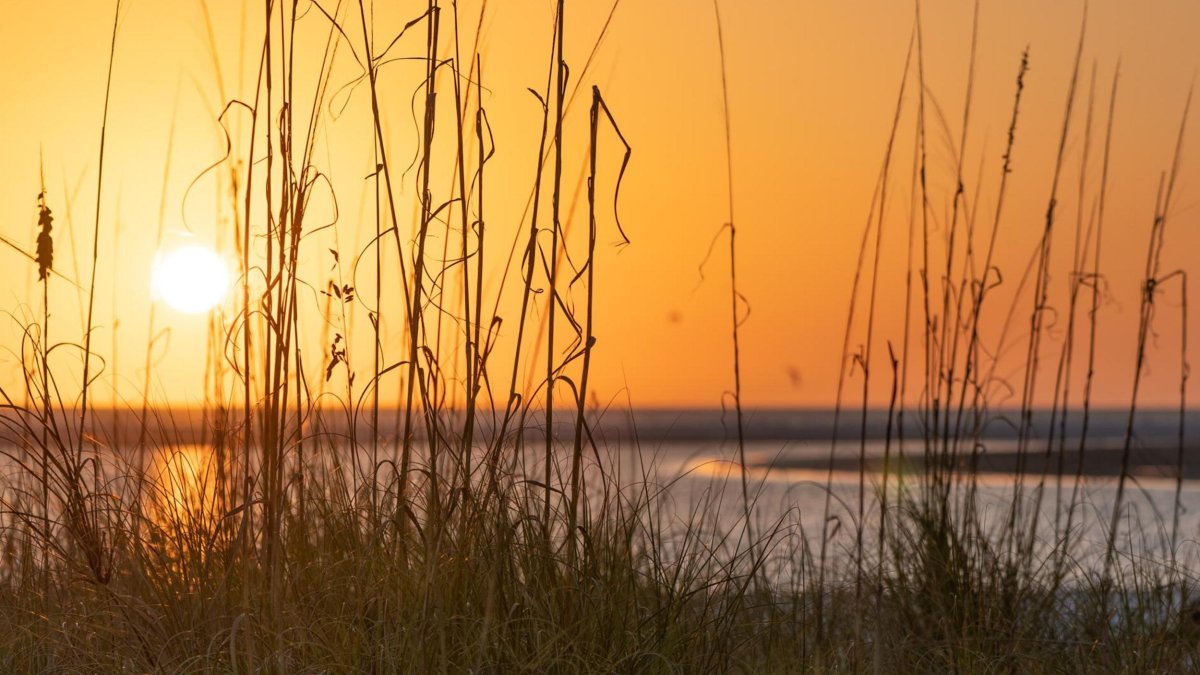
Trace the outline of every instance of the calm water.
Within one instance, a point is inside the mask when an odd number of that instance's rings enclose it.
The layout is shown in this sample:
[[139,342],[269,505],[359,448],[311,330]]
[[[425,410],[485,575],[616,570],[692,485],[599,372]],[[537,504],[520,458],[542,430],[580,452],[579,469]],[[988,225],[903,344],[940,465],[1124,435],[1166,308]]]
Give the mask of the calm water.
[[[865,441],[860,435],[861,412],[844,413],[836,447],[832,446],[833,414],[826,410],[768,410],[747,414],[746,457],[755,531],[761,533],[778,527],[818,544],[828,506],[832,555],[845,555],[854,547],[861,508],[867,541],[878,527],[879,497],[884,482],[883,457],[889,452],[894,468],[902,451],[908,458],[904,474],[886,473],[890,503],[902,489],[919,490],[922,449],[917,422],[906,423],[904,445],[887,440],[887,412],[874,410],[867,415]],[[711,532],[740,532],[744,516],[737,444],[732,438],[733,418],[718,411],[659,410],[607,414],[592,425],[611,490],[619,487],[630,500],[652,495],[655,516],[665,529],[680,531],[699,522]],[[1080,454],[1080,415],[1067,416],[1065,442],[1048,445],[1051,431],[1060,432],[1045,412],[1033,415],[1026,472],[1020,488],[1028,510],[1040,489],[1042,498],[1039,524],[1040,546],[1054,547],[1065,523],[1068,504],[1078,488],[1073,524],[1079,561],[1094,560],[1106,538],[1116,491],[1126,415],[1123,411],[1099,411],[1092,414],[1087,439]],[[1129,555],[1164,560],[1175,514],[1179,413],[1154,410],[1137,416],[1119,548]],[[1016,428],[1003,413],[994,415],[980,435],[978,503],[985,524],[998,525],[1007,519],[1015,488]],[[202,443],[186,442],[144,459],[162,504],[187,504],[212,494],[216,468],[212,452]],[[1200,573],[1200,458],[1185,434],[1177,559]],[[9,490],[30,484],[15,465],[8,473]],[[525,435],[532,448],[540,447],[544,434],[534,427]],[[1200,429],[1200,413],[1189,413],[1184,429]],[[595,492],[604,489],[594,465],[588,481]],[[345,471],[353,471],[352,452],[346,451],[339,458]],[[176,438],[195,441],[194,428],[183,426]],[[536,451],[525,470],[540,477]],[[358,467],[371,466],[367,450],[358,451]],[[1083,456],[1083,478],[1074,480]],[[860,452],[868,470],[860,474]],[[1061,460],[1065,478],[1056,477]],[[360,429],[361,437],[370,438],[369,429]]]
[[[769,411],[750,415],[746,458],[757,533],[778,525],[802,533],[816,546],[829,502],[831,549],[844,555],[854,546],[860,507],[860,452],[866,460],[862,508],[868,542],[878,526],[879,497],[883,483],[883,456],[890,451],[894,467],[901,449],[897,441],[886,442],[886,412],[869,413],[865,445],[860,439],[860,412],[844,413],[837,445],[832,446],[833,426],[830,411]],[[1034,414],[1024,477],[1019,486],[1028,514],[1040,489],[1039,545],[1044,550],[1058,543],[1074,492],[1076,505],[1071,521],[1080,564],[1097,564],[1107,536],[1116,494],[1127,413],[1123,411],[1093,411],[1080,455],[1080,415],[1068,415],[1063,443],[1056,420],[1052,446],[1048,413]],[[680,520],[706,513],[723,527],[737,527],[743,514],[737,443],[726,439],[718,417],[705,417],[695,411],[660,411],[637,414],[638,444],[627,435],[609,445],[621,448],[609,453],[626,482],[638,482],[640,476],[652,476],[657,485],[669,485],[667,511]],[[1125,559],[1169,560],[1169,542],[1176,506],[1179,412],[1151,411],[1136,416],[1118,547]],[[1018,441],[1016,427],[997,415],[980,438],[978,502],[985,526],[999,526],[1007,520],[1013,499]],[[1177,561],[1200,574],[1200,457],[1189,433],[1185,433],[1183,479],[1179,499]],[[903,450],[910,460],[905,478],[888,472],[889,503],[893,501],[902,482],[906,490],[919,490],[923,449],[915,424],[909,424]],[[1184,429],[1200,429],[1200,413],[1188,413]],[[1057,477],[1061,453],[1064,478]],[[1082,479],[1075,481],[1082,455]],[[834,471],[828,470],[833,449]]]

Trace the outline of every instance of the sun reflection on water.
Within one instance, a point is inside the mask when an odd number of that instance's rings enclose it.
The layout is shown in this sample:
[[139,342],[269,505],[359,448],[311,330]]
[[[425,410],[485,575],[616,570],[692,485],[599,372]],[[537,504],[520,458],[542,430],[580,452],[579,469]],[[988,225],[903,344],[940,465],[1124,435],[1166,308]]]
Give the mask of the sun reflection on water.
[[215,454],[208,445],[190,444],[157,450],[151,457],[146,472],[148,490],[144,496],[152,520],[160,526],[165,527],[184,523],[195,525],[199,522],[210,523],[219,517],[217,506],[219,473]]

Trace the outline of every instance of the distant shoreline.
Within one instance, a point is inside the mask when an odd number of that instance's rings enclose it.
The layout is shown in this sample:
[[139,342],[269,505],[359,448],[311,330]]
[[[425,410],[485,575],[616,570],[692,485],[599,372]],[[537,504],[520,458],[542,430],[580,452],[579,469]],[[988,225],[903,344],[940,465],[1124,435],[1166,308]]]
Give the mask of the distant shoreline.
[[[868,408],[865,423],[861,409],[843,409],[835,431],[833,408],[763,408],[744,411],[744,440],[757,442],[828,441],[836,436],[848,445],[864,437],[870,442],[903,436],[913,440],[925,437],[925,430],[916,411],[906,411],[902,431],[893,418],[890,426],[888,409]],[[738,437],[732,411],[715,408],[641,408],[632,410],[612,408],[589,413],[590,430],[596,441],[630,448],[635,442],[643,447],[665,442],[710,442],[733,441]],[[241,404],[230,404],[219,426],[213,413],[197,407],[149,407],[147,416],[150,436],[160,431],[174,439],[192,443],[207,442],[216,427],[235,434],[245,422]],[[978,435],[981,441],[1016,441],[1020,411],[1009,409],[989,410],[986,421],[976,434],[969,414],[951,420],[950,434],[964,439]],[[1174,447],[1178,430],[1179,410],[1149,408],[1137,411],[1135,427],[1135,445]],[[141,407],[97,409],[89,414],[89,433],[99,438],[137,434],[142,430]],[[1066,424],[1048,409],[1035,409],[1029,420],[1034,448],[1043,446],[1051,428],[1066,435],[1068,448],[1077,448],[1083,420],[1082,410],[1068,410]],[[1123,437],[1129,410],[1117,408],[1093,409],[1089,412],[1088,435],[1092,447],[1109,447]],[[380,408],[378,436],[388,443],[402,437],[404,413],[398,408]],[[349,435],[350,426],[345,409],[327,408],[320,410],[320,433]],[[540,410],[530,410],[524,419],[526,439],[545,438],[544,418]],[[1193,430],[1200,430],[1200,409],[1191,409],[1185,414],[1186,446],[1200,447]],[[476,427],[485,437],[494,431],[503,413],[486,411],[476,417]],[[360,410],[356,420],[358,436],[376,431],[371,428],[372,412],[369,405]],[[557,432],[573,435],[574,413],[555,417]],[[414,438],[424,438],[425,424],[423,420],[414,428]],[[310,432],[317,432],[315,414],[305,417]],[[458,412],[451,409],[443,412],[452,419]],[[0,418],[13,413],[0,412]]]
[[[1116,477],[1121,473],[1123,449],[1107,438],[1100,447],[1085,448],[1080,468],[1078,444],[1068,442],[1065,454],[1061,456],[1063,474],[1069,476],[1080,474],[1087,477]],[[1129,474],[1138,477],[1176,479],[1179,449],[1162,443],[1151,446],[1131,448],[1129,460]],[[1004,450],[996,452],[983,451],[973,458],[968,452],[961,452],[955,465],[958,472],[970,471],[972,461],[976,462],[975,467],[980,474],[1013,475],[1017,470],[1020,457],[1016,451]],[[1060,455],[1057,446],[1047,458],[1045,445],[1034,443],[1024,459],[1024,474],[1029,475],[1058,475]],[[828,459],[789,457],[785,455],[766,461],[752,462],[753,468],[777,470],[827,470],[832,467]],[[902,467],[905,473],[921,472],[925,468],[921,452],[907,451],[902,465],[894,449],[890,464],[894,471]],[[1200,461],[1195,460],[1200,447],[1189,446],[1184,448],[1183,476],[1184,480],[1200,480]],[[833,471],[858,473],[862,465],[857,456],[839,455],[832,463]],[[883,458],[877,455],[868,455],[864,464],[868,472],[881,474],[885,469]]]

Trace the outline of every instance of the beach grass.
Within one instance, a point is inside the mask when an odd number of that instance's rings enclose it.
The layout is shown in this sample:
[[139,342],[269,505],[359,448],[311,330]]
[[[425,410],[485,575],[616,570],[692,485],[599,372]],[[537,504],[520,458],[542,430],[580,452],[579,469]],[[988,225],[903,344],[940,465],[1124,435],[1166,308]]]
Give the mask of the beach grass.
[[[0,524],[0,670],[7,672],[962,672],[1183,672],[1196,667],[1200,616],[1193,607],[1194,576],[1180,556],[1187,355],[1181,354],[1178,461],[1173,512],[1135,525],[1125,496],[1140,392],[1131,393],[1120,471],[1102,548],[1089,550],[1081,533],[1084,471],[1101,294],[1100,252],[1118,88],[1082,76],[1082,25],[1041,237],[1024,275],[1003,280],[992,259],[1004,240],[1004,194],[1020,144],[1019,121],[1030,56],[1014,55],[1014,99],[1004,155],[989,165],[997,196],[992,213],[981,213],[965,185],[975,61],[972,55],[953,171],[937,176],[927,157],[930,134],[952,135],[928,95],[920,17],[915,22],[873,200],[867,207],[848,314],[822,513],[816,531],[792,508],[770,510],[758,501],[765,478],[747,463],[740,355],[747,310],[738,283],[732,152],[737,137],[725,93],[731,317],[736,455],[730,473],[680,498],[679,484],[698,479],[660,474],[654,448],[600,434],[607,411],[589,400],[589,380],[599,352],[593,308],[606,280],[594,253],[604,227],[630,242],[621,223],[620,183],[638,148],[584,65],[567,64],[571,4],[558,0],[545,88],[530,92],[542,129],[536,139],[504,139],[503,152],[526,154],[533,171],[527,220],[505,229],[483,211],[488,162],[500,146],[487,120],[483,56],[453,2],[430,1],[382,50],[366,4],[345,2],[320,14],[328,34],[318,72],[296,71],[298,6],[267,2],[254,99],[222,104],[241,113],[254,141],[217,164],[233,226],[225,235],[239,262],[236,307],[208,322],[206,405],[199,412],[155,406],[149,392],[154,319],[148,340],[143,398],[124,409],[99,409],[90,394],[105,355],[94,354],[92,314],[103,233],[98,197],[83,336],[50,334],[47,285],[67,282],[43,272],[40,318],[24,326],[20,387],[1,391],[0,448],[7,461]],[[373,249],[335,252],[331,279],[303,279],[309,201],[322,184],[316,139],[335,92],[331,63],[338,49],[354,53],[371,114]],[[979,464],[990,426],[1008,414],[993,406],[998,356],[1010,339],[1026,343],[1018,390],[1016,464],[999,506],[981,493]],[[1086,118],[1069,277],[1068,336],[1058,355],[1045,348],[1054,242],[1062,240],[1063,171],[1082,106]],[[1140,302],[1137,377],[1150,344],[1158,296],[1187,275],[1160,266],[1187,120],[1186,110],[1154,217]],[[394,48],[424,66],[416,91],[415,162],[402,167],[385,125],[381,56]],[[570,228],[564,180],[565,120],[576,99],[588,112],[587,227]],[[876,334],[885,230],[907,235],[903,335]],[[889,387],[882,472],[867,468],[872,381]],[[355,255],[375,260],[375,296],[353,321],[357,292],[342,274]],[[859,458],[848,504],[834,481],[834,465],[849,452]],[[1054,378],[1049,428],[1032,423],[1047,378]],[[484,258],[485,239],[508,237],[519,257]],[[906,190],[912,197],[908,223],[889,218],[888,203]],[[511,363],[492,358],[501,328],[516,339]],[[401,183],[420,195],[411,221],[398,212]],[[992,290],[1016,282],[1021,302],[997,307]],[[350,330],[372,334],[373,354],[351,353]],[[327,351],[315,356],[299,347],[317,324]],[[384,349],[383,324],[405,336],[400,350]],[[930,222],[935,198],[952,207],[939,230]],[[520,298],[512,315],[497,314],[501,291]],[[903,176],[900,138],[911,141],[911,175]],[[906,456],[920,457],[918,476],[899,477]],[[395,409],[380,403],[383,383],[399,391]],[[433,163],[454,165],[451,182],[440,185]],[[1087,363],[1084,391],[1072,395],[1078,363]],[[318,306],[304,299],[307,288],[326,289]],[[487,288],[497,269],[511,288]],[[1085,180],[1099,157],[1099,187]],[[384,288],[385,267],[403,283]],[[1008,312],[998,337],[990,326]]]

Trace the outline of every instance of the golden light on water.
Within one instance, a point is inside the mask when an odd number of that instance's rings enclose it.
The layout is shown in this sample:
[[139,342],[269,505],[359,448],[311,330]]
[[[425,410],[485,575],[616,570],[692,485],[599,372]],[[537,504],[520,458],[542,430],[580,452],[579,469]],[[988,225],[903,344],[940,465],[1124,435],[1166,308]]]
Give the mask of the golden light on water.
[[227,294],[230,284],[229,271],[221,257],[211,248],[198,245],[187,245],[157,256],[151,274],[151,285],[154,298],[161,300],[174,309],[183,313],[196,314],[206,312],[221,302]]
[[215,457],[209,447],[202,445],[185,445],[159,451],[152,456],[148,472],[151,484],[157,486],[157,492],[151,497],[150,502],[157,505],[161,512],[155,518],[163,527],[180,520],[192,520],[211,516],[213,499],[216,495]]

